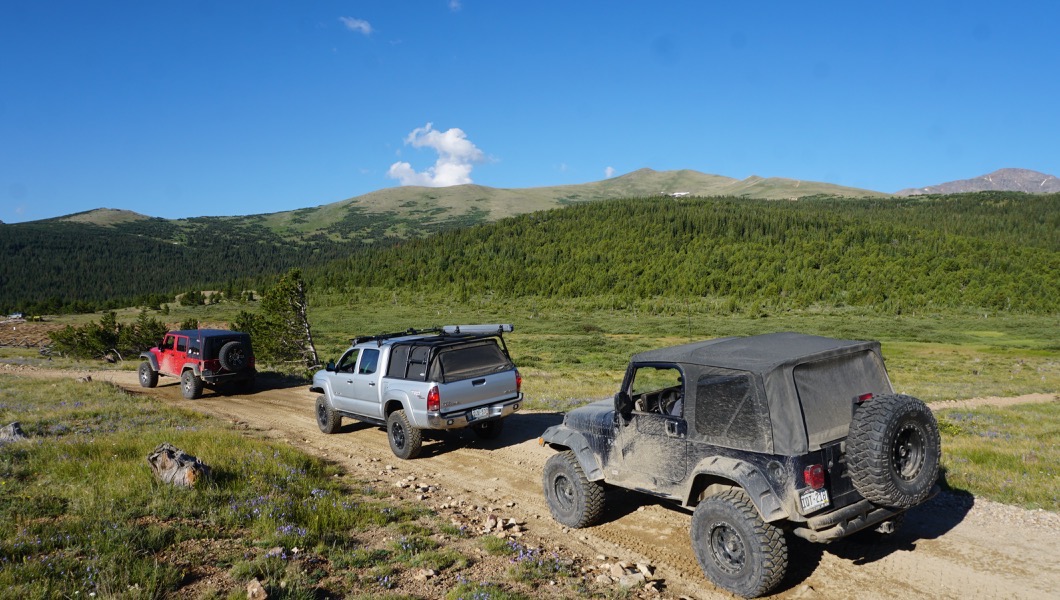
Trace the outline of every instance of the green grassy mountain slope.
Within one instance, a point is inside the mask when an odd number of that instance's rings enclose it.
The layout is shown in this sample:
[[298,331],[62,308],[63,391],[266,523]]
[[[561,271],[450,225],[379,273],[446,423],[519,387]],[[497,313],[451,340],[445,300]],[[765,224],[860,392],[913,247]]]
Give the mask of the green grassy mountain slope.
[[350,253],[365,245],[384,245],[557,207],[625,198],[655,198],[676,195],[754,197],[777,199],[822,195],[883,196],[874,192],[824,184],[781,179],[749,178],[743,181],[689,170],[665,171],[643,170],[588,184],[520,189],[507,189],[470,185],[442,188],[400,187],[381,190],[336,203],[271,214],[167,220],[122,210],[100,209],[41,221],[0,226],[0,310],[24,310],[27,304],[46,302],[53,307],[135,298],[147,294],[167,294],[273,275],[293,266],[314,267]]
[[787,200],[810,196],[885,197],[882,193],[824,183],[752,176],[744,180],[687,170],[657,171],[646,168],[605,180],[583,184],[514,189],[489,187],[471,184],[441,188],[408,186],[382,189],[360,196],[320,206],[267,214],[225,217],[202,217],[169,221],[176,229],[161,224],[155,219],[129,211],[99,209],[50,220],[101,225],[135,232],[140,235],[171,242],[176,232],[191,224],[211,221],[233,227],[261,226],[284,239],[298,242],[309,236],[318,235],[333,241],[355,241],[371,243],[387,238],[417,237],[450,228],[471,225],[582,202],[627,198],[641,198],[671,195],[711,197],[719,196]]
[[[824,183],[799,181],[790,179],[753,177],[741,180],[689,170],[663,171],[641,169],[631,173],[601,181],[583,184],[516,189],[494,188],[471,184],[443,188],[403,187],[383,189],[354,198],[317,207],[260,216],[262,224],[283,235],[290,235],[322,232],[334,238],[373,240],[386,236],[406,237],[416,236],[418,227],[422,233],[433,233],[450,224],[460,226],[492,221],[512,216],[582,202],[637,197],[651,197],[677,194],[702,197],[723,196],[786,200],[809,196],[887,197],[882,193]],[[350,228],[351,222],[378,223],[376,227]]]
[[891,313],[952,308],[1057,313],[1060,303],[1055,293],[1060,282],[1060,194],[1035,196],[1013,193],[989,193],[923,200],[811,199],[795,203],[729,198],[642,198],[583,204],[510,218],[494,223],[448,232],[387,247],[369,248],[311,274],[322,288],[353,295],[360,289],[404,290],[420,297],[432,294],[458,298],[482,296],[602,299],[603,305],[626,306],[635,301],[657,298],[710,298],[727,301],[733,306],[759,305],[783,308],[851,305],[873,307]]

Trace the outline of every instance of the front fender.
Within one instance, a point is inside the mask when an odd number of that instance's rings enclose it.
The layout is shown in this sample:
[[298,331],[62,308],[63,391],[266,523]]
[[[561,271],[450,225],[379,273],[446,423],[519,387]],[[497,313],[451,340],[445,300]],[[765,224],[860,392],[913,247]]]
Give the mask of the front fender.
[[599,458],[593,450],[584,434],[563,425],[555,425],[548,428],[541,436],[542,443],[546,444],[555,449],[568,449],[573,451],[588,481],[596,481],[604,479],[604,473]]
[[787,518],[789,516],[781,500],[771,487],[765,475],[756,467],[747,462],[729,457],[713,456],[702,460],[693,468],[684,497],[686,506],[690,506],[699,501],[699,496],[712,485],[735,485],[743,489],[759,512],[765,522],[771,522]]

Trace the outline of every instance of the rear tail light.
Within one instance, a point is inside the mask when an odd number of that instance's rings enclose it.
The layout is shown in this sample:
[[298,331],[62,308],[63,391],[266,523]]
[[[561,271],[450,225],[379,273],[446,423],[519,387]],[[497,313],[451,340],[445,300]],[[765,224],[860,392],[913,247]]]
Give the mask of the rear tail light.
[[518,394],[519,393],[521,392],[522,378],[521,374],[520,374],[517,369],[515,373],[517,388],[516,390]]
[[870,400],[874,397],[874,393],[865,393],[857,396],[856,401],[859,405],[860,404],[869,400]]
[[427,397],[427,410],[431,412],[436,412],[440,411],[440,395],[438,386],[433,386],[429,391]]
[[803,473],[805,483],[810,487],[815,490],[823,488],[825,484],[825,472],[823,466],[819,464],[806,466]]

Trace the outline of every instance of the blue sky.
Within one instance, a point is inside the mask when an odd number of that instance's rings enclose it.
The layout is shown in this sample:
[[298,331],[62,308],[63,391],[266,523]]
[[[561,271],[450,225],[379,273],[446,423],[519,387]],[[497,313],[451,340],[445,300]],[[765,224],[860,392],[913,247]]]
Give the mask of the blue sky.
[[53,217],[102,207],[127,209],[164,218],[265,213],[325,204],[401,184],[443,185],[467,181],[503,189],[585,183],[647,167],[658,170],[687,169],[739,178],[755,175],[822,181],[887,192],[972,177],[1009,166],[1060,175],[1060,37],[1060,2],[511,2],[496,0],[345,1],[84,1],[6,0],[0,6],[0,220],[9,223]]

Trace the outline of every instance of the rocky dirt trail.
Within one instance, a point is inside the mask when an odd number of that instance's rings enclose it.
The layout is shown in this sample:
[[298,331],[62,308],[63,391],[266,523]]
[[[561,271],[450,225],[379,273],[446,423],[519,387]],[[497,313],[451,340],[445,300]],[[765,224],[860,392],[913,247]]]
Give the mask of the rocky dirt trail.
[[[510,418],[500,439],[484,443],[469,432],[428,437],[420,458],[403,462],[392,455],[383,429],[345,420],[340,433],[325,436],[317,429],[313,411],[315,395],[305,387],[261,390],[248,395],[223,396],[208,389],[201,400],[183,400],[175,379],[163,378],[153,391],[140,388],[132,371],[59,372],[34,370],[26,375],[49,377],[90,377],[113,382],[136,393],[149,392],[176,406],[201,411],[342,464],[352,477],[392,484],[398,497],[439,507],[464,500],[468,504],[504,507],[504,513],[524,522],[527,533],[549,550],[580,557],[591,563],[614,560],[650,563],[665,586],[662,597],[731,598],[730,594],[713,587],[702,575],[689,544],[689,511],[621,491],[611,495],[605,524],[582,530],[568,530],[551,519],[541,491],[541,468],[553,451],[539,446],[536,438],[547,426],[560,422],[561,414],[523,411]],[[1052,598],[1060,588],[1060,515],[1043,511],[1030,511],[968,497],[944,494],[910,513],[898,534],[882,541],[868,536],[824,546],[796,540],[790,542],[790,574],[774,597],[798,599],[999,598]],[[1055,394],[1015,399],[992,399],[955,407],[1055,401]],[[436,490],[426,495],[396,485],[411,476],[417,483],[433,486]]]

